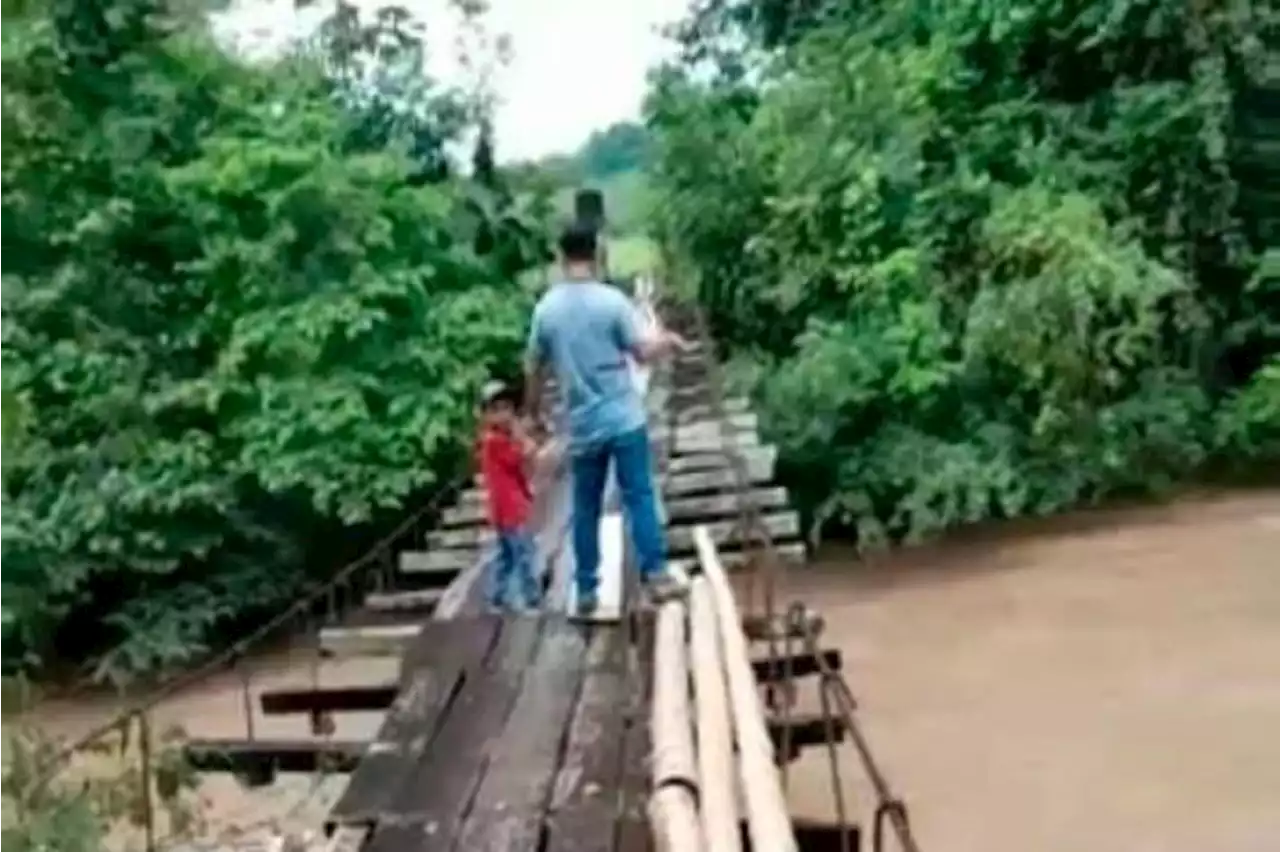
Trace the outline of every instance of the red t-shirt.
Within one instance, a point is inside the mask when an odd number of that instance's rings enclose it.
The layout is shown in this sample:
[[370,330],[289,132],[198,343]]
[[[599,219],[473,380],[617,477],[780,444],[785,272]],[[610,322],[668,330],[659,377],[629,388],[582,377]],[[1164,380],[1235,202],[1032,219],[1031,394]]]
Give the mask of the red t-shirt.
[[520,444],[509,432],[493,428],[484,428],[479,443],[480,468],[487,494],[489,518],[494,527],[501,530],[515,529],[524,525],[528,519],[532,500],[532,493]]

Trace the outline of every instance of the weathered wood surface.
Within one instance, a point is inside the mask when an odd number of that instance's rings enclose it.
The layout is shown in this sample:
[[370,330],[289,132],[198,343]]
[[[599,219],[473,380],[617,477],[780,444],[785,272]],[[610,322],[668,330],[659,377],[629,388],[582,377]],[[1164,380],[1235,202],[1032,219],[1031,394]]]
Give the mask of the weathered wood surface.
[[653,845],[646,809],[651,788],[650,773],[652,750],[650,706],[655,642],[655,620],[648,614],[633,616],[633,644],[627,649],[628,683],[627,704],[637,708],[624,740],[622,773],[619,782],[619,814],[615,845],[616,852],[651,852]]
[[553,797],[548,815],[546,852],[610,852],[613,848],[619,812],[619,779],[623,769],[623,751],[627,730],[638,708],[619,704],[620,697],[628,695],[624,630],[616,628],[595,631],[588,647],[582,691],[569,728],[563,760],[557,771]]
[[525,674],[513,717],[500,736],[489,744],[490,758],[456,843],[457,848],[479,852],[507,852],[538,847],[564,738],[581,686],[586,645],[583,628],[558,620],[545,626],[533,664]]
[[384,811],[367,849],[376,852],[425,848],[421,841],[430,836],[440,843],[432,848],[450,849],[466,815],[468,804],[490,758],[489,747],[506,728],[521,686],[523,674],[536,652],[542,624],[537,618],[505,619],[499,639],[484,666],[473,671],[454,698],[433,739],[433,744],[398,786],[390,807]]
[[343,794],[331,810],[328,819],[329,826],[356,823],[372,826],[385,808],[389,806],[397,790],[429,747],[457,689],[469,670],[483,664],[502,626],[498,619],[492,617],[431,622],[424,625],[406,656],[402,668],[402,686],[365,758],[357,768]]

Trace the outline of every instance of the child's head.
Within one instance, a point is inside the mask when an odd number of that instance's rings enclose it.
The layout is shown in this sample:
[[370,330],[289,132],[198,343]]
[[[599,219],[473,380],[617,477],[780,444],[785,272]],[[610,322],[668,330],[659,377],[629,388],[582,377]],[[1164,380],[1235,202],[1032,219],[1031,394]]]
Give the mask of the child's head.
[[487,425],[496,426],[508,426],[514,419],[516,412],[514,393],[503,383],[499,381],[494,381],[487,384],[482,391],[481,402],[483,422]]

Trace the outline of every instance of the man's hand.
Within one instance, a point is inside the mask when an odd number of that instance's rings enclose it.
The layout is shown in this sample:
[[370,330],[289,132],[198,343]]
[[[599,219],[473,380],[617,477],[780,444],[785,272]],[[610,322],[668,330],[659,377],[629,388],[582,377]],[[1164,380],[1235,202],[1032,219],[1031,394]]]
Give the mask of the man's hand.
[[674,331],[666,330],[663,332],[668,348],[679,352],[686,353],[690,352],[693,348],[694,344]]

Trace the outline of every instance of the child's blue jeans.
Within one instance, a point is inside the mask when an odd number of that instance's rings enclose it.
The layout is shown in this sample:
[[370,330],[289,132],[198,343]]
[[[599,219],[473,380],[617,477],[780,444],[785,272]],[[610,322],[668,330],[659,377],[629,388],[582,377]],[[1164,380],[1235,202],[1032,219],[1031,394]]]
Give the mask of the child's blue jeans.
[[647,428],[642,427],[590,447],[575,450],[572,458],[573,534],[577,592],[580,599],[593,599],[598,592],[600,551],[599,534],[605,486],[611,460],[615,469],[622,504],[628,522],[642,582],[664,570],[666,543],[663,527],[658,512],[653,478],[650,440]]
[[490,581],[488,599],[490,604],[498,609],[506,608],[509,599],[508,594],[513,580],[517,585],[522,604],[531,607],[539,606],[542,591],[533,571],[533,543],[530,535],[522,528],[498,529],[495,553],[489,567]]

